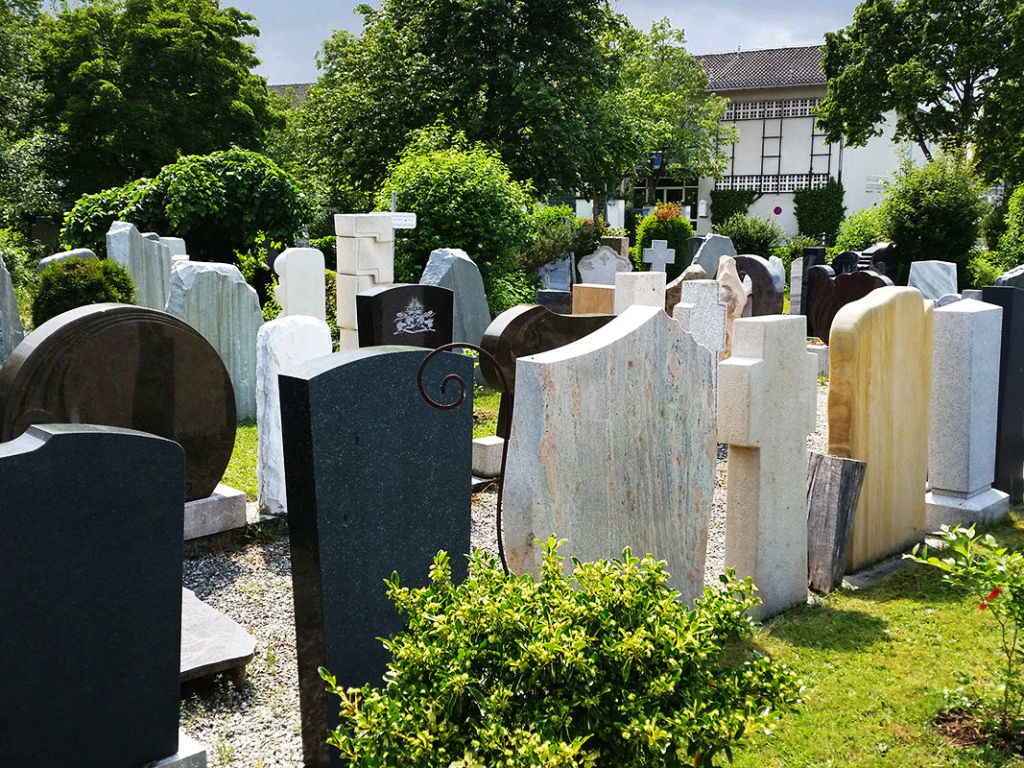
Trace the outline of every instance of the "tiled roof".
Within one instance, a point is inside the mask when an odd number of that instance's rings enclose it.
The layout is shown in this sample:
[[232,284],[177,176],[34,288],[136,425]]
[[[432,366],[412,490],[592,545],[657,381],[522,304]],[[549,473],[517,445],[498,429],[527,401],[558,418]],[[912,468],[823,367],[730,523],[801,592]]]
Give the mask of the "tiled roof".
[[295,83],[289,84],[268,85],[268,89],[277,93],[283,97],[287,96],[287,89],[293,89],[294,95],[292,107],[297,107],[305,98],[308,91],[314,83]]
[[697,56],[708,74],[710,91],[717,92],[748,89],[814,85],[823,85],[827,82],[821,67],[822,46],[809,46],[743,51]]

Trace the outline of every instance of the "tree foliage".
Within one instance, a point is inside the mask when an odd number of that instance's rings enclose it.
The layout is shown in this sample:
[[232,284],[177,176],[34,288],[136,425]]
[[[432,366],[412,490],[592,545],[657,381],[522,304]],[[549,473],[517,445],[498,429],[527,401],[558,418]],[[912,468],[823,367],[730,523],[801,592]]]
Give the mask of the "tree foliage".
[[845,213],[843,184],[834,178],[830,178],[825,186],[815,189],[807,189],[797,190],[794,194],[794,213],[797,220],[799,234],[817,238],[823,233],[829,246],[835,242],[838,230]]

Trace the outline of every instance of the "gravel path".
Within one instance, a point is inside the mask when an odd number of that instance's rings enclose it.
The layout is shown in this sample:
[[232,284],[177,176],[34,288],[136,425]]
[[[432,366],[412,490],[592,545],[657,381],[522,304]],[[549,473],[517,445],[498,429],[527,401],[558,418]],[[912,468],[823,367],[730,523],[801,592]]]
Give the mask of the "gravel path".
[[[285,523],[272,521],[249,529],[258,532],[242,546],[220,551],[200,551],[190,548],[184,564],[184,582],[198,597],[243,625],[256,639],[256,656],[247,668],[247,681],[239,686],[226,674],[188,687],[183,691],[182,726],[208,748],[209,765],[236,768],[302,768],[300,721],[290,556]],[[706,577],[712,580],[723,570],[727,448],[720,444],[712,520],[709,532]],[[496,493],[492,490],[473,495],[471,545],[496,551],[495,514]],[[819,386],[817,429],[808,439],[808,448],[824,452],[827,439],[827,386]]]

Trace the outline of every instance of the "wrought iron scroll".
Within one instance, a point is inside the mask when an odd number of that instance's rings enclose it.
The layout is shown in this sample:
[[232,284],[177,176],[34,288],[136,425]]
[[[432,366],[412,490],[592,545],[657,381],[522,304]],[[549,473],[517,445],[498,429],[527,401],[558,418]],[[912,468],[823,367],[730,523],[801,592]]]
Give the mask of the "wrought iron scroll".
[[[442,395],[447,395],[449,385],[454,384],[460,388],[454,402],[446,403],[434,399],[427,393],[424,383],[424,373],[431,360],[442,353],[459,349],[470,350],[486,358],[492,363],[501,383],[503,391],[509,391],[505,375],[497,361],[491,353],[477,346],[466,343],[452,343],[436,348],[425,357],[418,370],[417,383],[421,395],[432,407],[442,410],[452,410],[459,407],[465,400],[468,384],[462,377],[454,373],[447,374],[441,382],[440,391]],[[505,574],[509,574],[503,541],[502,520],[502,506],[509,439],[505,439],[503,445],[500,472],[497,479],[498,489],[496,508],[496,533],[499,559]]]

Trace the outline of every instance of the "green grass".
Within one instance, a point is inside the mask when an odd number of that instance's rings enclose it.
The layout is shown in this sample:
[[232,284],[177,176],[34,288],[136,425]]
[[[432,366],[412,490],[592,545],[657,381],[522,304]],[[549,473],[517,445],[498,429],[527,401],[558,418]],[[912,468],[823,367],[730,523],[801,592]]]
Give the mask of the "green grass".
[[501,394],[488,388],[477,388],[474,394],[474,411],[473,438],[493,436],[496,432]]
[[257,455],[257,429],[255,421],[248,420],[239,423],[237,428],[234,449],[228,466],[224,474],[222,482],[239,490],[245,491],[248,501],[256,501],[257,495],[256,469]]
[[[957,595],[943,583],[938,569],[912,564],[873,587],[855,592],[836,593],[817,604],[794,609],[768,622],[755,641],[766,654],[793,667],[807,685],[800,713],[785,715],[771,735],[756,734],[735,755],[736,768],[855,766],[997,766],[1019,764],[992,750],[952,747],[935,732],[931,721],[944,707],[943,689],[955,690],[963,673],[990,690],[1000,661],[996,622],[977,608],[977,601]],[[1024,548],[1024,524],[1007,522],[992,531],[1000,543],[1016,549]]]

